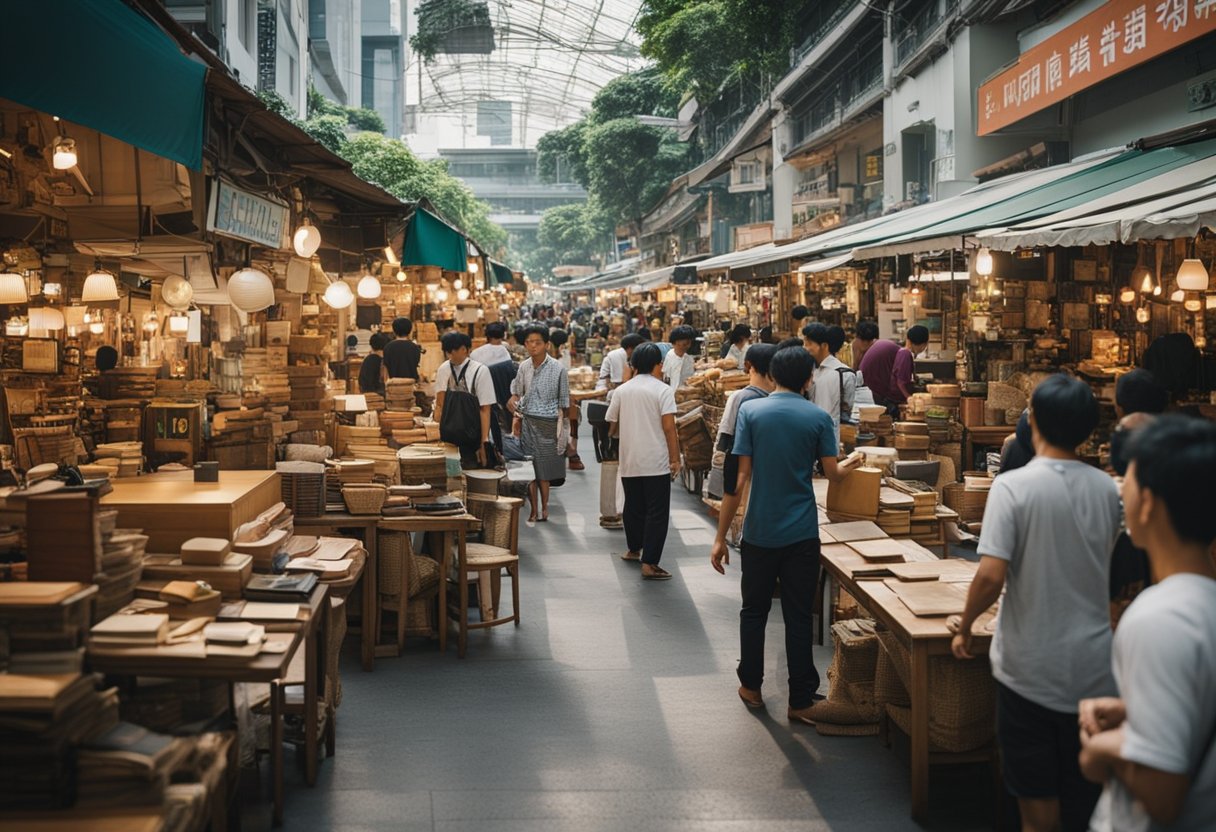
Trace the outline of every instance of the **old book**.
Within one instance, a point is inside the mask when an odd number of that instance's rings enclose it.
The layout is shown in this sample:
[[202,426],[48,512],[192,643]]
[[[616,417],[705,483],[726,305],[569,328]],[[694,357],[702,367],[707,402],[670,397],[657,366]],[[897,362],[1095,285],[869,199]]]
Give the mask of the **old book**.
[[214,589],[218,590],[227,598],[239,598],[242,590],[252,572],[253,559],[248,555],[237,553],[230,553],[223,564],[218,566],[190,565],[182,563],[180,558],[169,555],[150,555],[145,558],[143,576],[146,580],[204,580]]
[[310,594],[317,584],[318,579],[316,573],[308,573],[289,575],[254,575],[246,585],[244,594],[247,599],[270,601],[307,601]]
[[133,614],[113,614],[92,627],[90,634],[92,643],[98,646],[147,646],[159,644],[167,640],[169,616],[163,613]]

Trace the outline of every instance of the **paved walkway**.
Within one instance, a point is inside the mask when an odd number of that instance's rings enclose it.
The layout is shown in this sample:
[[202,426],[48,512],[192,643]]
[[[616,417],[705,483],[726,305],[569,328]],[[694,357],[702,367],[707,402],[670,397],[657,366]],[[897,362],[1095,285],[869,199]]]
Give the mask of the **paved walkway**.
[[[670,582],[641,581],[637,564],[620,561],[624,533],[598,527],[598,468],[592,459],[553,493],[549,522],[522,528],[522,626],[472,632],[467,659],[457,660],[453,638],[446,656],[419,640],[400,659],[379,659],[374,673],[361,672],[353,648],[345,655],[337,756],[323,762],[318,786],[310,790],[290,774],[286,830],[517,832],[629,830],[732,832],[812,830],[910,830],[923,828],[910,821],[906,744],[885,749],[877,738],[825,738],[785,720],[784,648],[778,603],[770,620],[765,715],[749,714],[735,696],[739,592],[737,564],[722,578],[707,563],[714,530],[698,499],[674,485],[672,527],[662,564],[676,575]],[[984,766],[934,772],[930,829],[965,830],[990,828],[990,777]],[[816,648],[816,661],[825,678],[831,648]],[[264,829],[265,817],[247,818],[246,829]]]

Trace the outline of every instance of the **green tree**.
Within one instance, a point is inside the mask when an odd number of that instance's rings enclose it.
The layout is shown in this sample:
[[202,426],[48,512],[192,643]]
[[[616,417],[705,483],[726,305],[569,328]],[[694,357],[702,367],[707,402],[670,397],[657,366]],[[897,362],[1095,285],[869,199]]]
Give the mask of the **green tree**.
[[574,181],[586,189],[589,185],[585,156],[586,134],[590,126],[588,118],[583,118],[565,128],[549,132],[540,137],[537,144],[538,162],[538,173],[543,182],[557,182],[559,171],[565,175],[561,178]]
[[591,201],[552,207],[543,212],[537,232],[537,241],[540,247],[552,251],[557,263],[586,264],[593,262],[596,256],[605,247],[606,237],[613,227]]
[[342,155],[342,150],[347,141],[345,120],[341,117],[336,115],[316,115],[308,119],[302,126],[311,137],[336,154]]
[[259,90],[254,93],[260,101],[272,112],[292,122],[296,122],[296,115],[293,109],[283,96],[274,90]]
[[373,109],[347,107],[346,112],[346,118],[348,123],[357,130],[384,133],[386,128],[385,123],[381,115]]
[[591,192],[607,214],[617,221],[630,224],[636,231],[645,212],[661,198],[674,178],[682,173],[686,165],[687,149],[669,129],[643,125],[633,118],[620,118],[598,125],[589,131],[586,144],[587,166]]
[[657,68],[652,67],[643,70],[619,76],[602,87],[592,99],[592,122],[598,124],[620,118],[628,118],[639,114],[672,117],[676,116],[679,105],[679,98],[664,81],[663,77]]

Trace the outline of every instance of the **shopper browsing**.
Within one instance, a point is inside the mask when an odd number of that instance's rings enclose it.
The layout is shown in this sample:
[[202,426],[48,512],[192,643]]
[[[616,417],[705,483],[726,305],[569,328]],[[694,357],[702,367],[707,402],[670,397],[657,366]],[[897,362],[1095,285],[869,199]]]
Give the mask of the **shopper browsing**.
[[622,559],[642,562],[642,578],[649,580],[668,580],[672,575],[659,565],[669,526],[671,482],[679,468],[679,450],[675,424],[676,405],[671,388],[663,383],[660,353],[657,344],[645,343],[635,349],[630,360],[636,375],[615,391],[606,416],[612,434],[619,438],[619,472],[625,495],[623,517],[628,550]]
[[929,335],[927,328],[919,324],[908,329],[903,347],[886,340],[878,340],[866,350],[858,368],[874,396],[876,403],[887,406],[894,414],[907,400],[913,389],[914,381],[914,357],[926,351]]
[[816,362],[809,398],[832,418],[836,440],[839,444],[841,421],[850,419],[854,408],[857,373],[837,359],[836,353],[843,344],[844,332],[838,327],[830,327],[816,322],[807,326],[802,331],[806,348]]
[[667,352],[662,362],[662,374],[673,391],[679,388],[695,371],[694,360],[689,350],[697,334],[691,326],[681,325],[672,330],[670,338],[671,349]]
[[471,339],[466,333],[451,331],[441,337],[440,344],[447,359],[436,371],[434,389],[436,415],[442,439],[460,448],[462,463],[467,467],[475,465],[487,466],[494,458],[491,448],[491,426],[492,410],[497,401],[491,374],[485,366],[469,357]]
[[548,354],[549,331],[546,326],[539,324],[529,328],[523,340],[530,357],[521,363],[512,385],[512,397],[508,405],[514,415],[513,433],[520,437],[524,450],[533,459],[534,479],[529,486],[531,507],[529,522],[547,521],[550,486],[553,481],[564,480],[566,469],[564,447],[559,445],[560,421],[570,404],[568,374],[558,361]]
[[1109,662],[1111,634],[1108,600],[1110,554],[1120,527],[1119,495],[1110,476],[1078,459],[1075,450],[1098,425],[1098,405],[1087,384],[1058,374],[1041,382],[1031,396],[1030,421],[1036,456],[1022,468],[998,476],[993,483],[984,515],[978,550],[981,558],[951,650],[958,659],[972,658],[972,627],[977,617],[997,601],[1004,589],[989,656],[997,687],[997,732],[1007,789],[1018,799],[1024,830],[1084,829],[1100,791],[1082,778],[1078,763],[1077,704],[1082,699],[1112,695],[1115,689]]
[[629,359],[634,349],[646,340],[635,332],[622,336],[619,347],[608,352],[602,360],[597,380],[596,389],[609,391],[609,398],[611,398],[611,391],[625,382],[629,377]]
[[358,382],[361,393],[375,393],[383,395],[384,385],[382,378],[382,369],[383,351],[385,346],[392,341],[386,334],[378,332],[371,335],[369,340],[370,352],[363,360],[360,369]]
[[1098,832],[1161,829],[1194,831],[1216,829],[1216,569],[1210,555],[1216,536],[1216,480],[1216,425],[1172,414],[1138,430],[1128,444],[1129,465],[1122,490],[1128,529],[1135,544],[1146,549],[1158,583],[1140,594],[1124,614],[1114,637],[1112,667],[1121,698],[1084,699],[1080,704],[1081,770],[1092,780],[1106,785],[1090,827]]
[[729,494],[735,494],[738,469],[738,458],[733,451],[737,417],[740,407],[748,401],[768,396],[774,386],[769,374],[771,360],[777,351],[777,345],[757,344],[750,348],[745,358],[745,368],[749,374],[749,385],[731,394],[727,399],[716,437],[715,449],[724,453],[721,490],[713,496],[719,497]]
[[831,419],[822,409],[800,396],[812,374],[813,360],[803,347],[778,349],[768,367],[776,389],[766,398],[750,400],[740,407],[736,421],[733,452],[738,458],[737,492],[723,498],[717,535],[711,553],[711,566],[721,574],[730,560],[726,537],[739,506],[740,495],[751,488],[744,521],[741,549],[742,605],[740,616],[741,656],[737,672],[741,686],[737,693],[749,708],[762,708],[765,630],[773,595],[779,579],[789,673],[788,719],[813,725],[810,713],[821,680],[813,662],[812,608],[819,574],[820,544],[812,476],[813,463],[818,459],[828,480],[841,481],[858,463],[839,464]]
[[869,349],[879,338],[879,329],[875,322],[866,320],[858,323],[856,329],[856,333],[851,345],[852,359],[851,366],[855,369],[859,369],[865,354]]
[[744,355],[748,348],[752,335],[752,329],[746,324],[740,323],[728,332],[726,340],[722,347],[720,358],[730,358],[736,361],[739,369],[743,368]]
[[413,327],[412,321],[404,317],[398,317],[393,321],[392,328],[396,338],[384,347],[382,370],[383,379],[409,378],[417,380],[419,376],[418,369],[422,353],[421,347],[410,338]]
[[498,363],[512,360],[509,348],[503,343],[506,333],[506,325],[500,322],[491,322],[485,326],[486,343],[475,348],[470,354],[469,358],[488,367]]

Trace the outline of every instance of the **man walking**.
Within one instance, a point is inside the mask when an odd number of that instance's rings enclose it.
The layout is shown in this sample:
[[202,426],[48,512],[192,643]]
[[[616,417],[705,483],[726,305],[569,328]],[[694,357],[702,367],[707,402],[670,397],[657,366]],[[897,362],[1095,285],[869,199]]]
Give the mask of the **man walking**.
[[820,681],[812,656],[813,635],[812,614],[819,573],[820,545],[812,473],[813,463],[818,459],[828,480],[840,482],[860,461],[838,465],[832,422],[827,412],[800,396],[813,372],[813,359],[802,346],[779,349],[770,361],[769,372],[776,389],[768,396],[743,403],[736,419],[733,450],[738,459],[737,489],[723,498],[717,535],[711,553],[711,566],[723,575],[730,558],[726,538],[742,497],[750,482],[751,491],[745,515],[741,548],[742,582],[742,609],[740,615],[741,656],[737,672],[741,685],[737,693],[748,708],[763,708],[762,690],[766,622],[779,579],[789,675],[788,719],[814,725],[810,712]]
[[816,362],[809,399],[817,404],[832,418],[836,440],[839,445],[841,420],[850,418],[854,407],[857,373],[835,357],[843,343],[844,333],[841,328],[815,323],[805,327],[802,332],[808,351]]
[[548,505],[551,482],[565,479],[566,466],[563,447],[559,446],[560,421],[570,403],[568,374],[558,361],[548,354],[549,330],[542,323],[529,328],[523,338],[530,357],[521,363],[511,388],[513,396],[508,405],[514,415],[513,433],[520,437],[524,450],[533,460],[534,480],[529,487],[531,506],[529,522],[548,521]]
[[437,368],[434,386],[435,416],[440,426],[441,438],[460,448],[463,467],[492,467],[494,458],[491,440],[492,410],[497,401],[490,372],[484,365],[470,357],[471,339],[466,333],[451,330],[441,337],[441,346],[447,360]]
[[397,317],[391,325],[396,338],[383,348],[382,373],[384,379],[409,378],[417,380],[419,376],[418,369],[422,353],[421,347],[409,337],[413,328],[412,320],[404,317]]
[[671,388],[662,381],[662,354],[656,344],[646,343],[635,348],[630,359],[636,376],[615,390],[606,416],[611,432],[620,439],[619,470],[625,494],[623,518],[628,550],[621,558],[642,563],[642,578],[648,580],[668,580],[672,575],[659,565],[669,525],[671,482],[679,466],[679,450],[675,425],[676,404]]
[[1108,589],[1111,552],[1120,528],[1120,499],[1111,477],[1078,459],[1075,451],[1099,423],[1098,405],[1087,383],[1058,374],[1042,381],[1032,394],[1029,419],[1036,456],[1022,468],[996,476],[987,501],[978,548],[980,561],[951,650],[958,659],[971,658],[972,623],[1004,593],[989,656],[997,687],[997,730],[1006,786],[1018,801],[1024,831],[1085,830],[1100,790],[1083,779],[1079,766],[1078,701],[1115,693],[1110,667],[1111,633]]
[[500,322],[490,322],[485,328],[486,343],[473,349],[469,357],[474,360],[488,367],[500,363],[512,360],[510,352],[503,342],[506,334],[506,325]]

